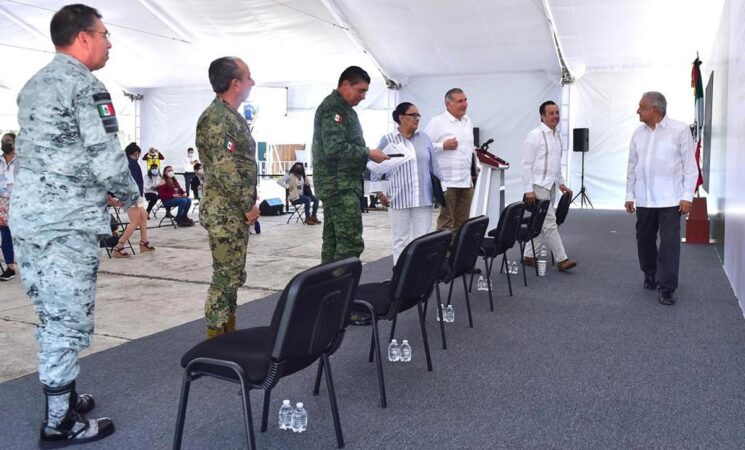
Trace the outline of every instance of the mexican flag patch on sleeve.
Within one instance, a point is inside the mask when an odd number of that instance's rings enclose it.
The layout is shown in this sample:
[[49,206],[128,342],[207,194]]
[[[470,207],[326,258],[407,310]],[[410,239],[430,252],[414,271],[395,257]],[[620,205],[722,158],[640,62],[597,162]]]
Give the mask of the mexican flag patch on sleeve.
[[229,138],[225,138],[224,143],[224,148],[231,153],[234,153],[235,151],[235,143]]
[[334,121],[337,123],[341,124],[343,121],[343,119],[341,115],[337,114],[334,117]]

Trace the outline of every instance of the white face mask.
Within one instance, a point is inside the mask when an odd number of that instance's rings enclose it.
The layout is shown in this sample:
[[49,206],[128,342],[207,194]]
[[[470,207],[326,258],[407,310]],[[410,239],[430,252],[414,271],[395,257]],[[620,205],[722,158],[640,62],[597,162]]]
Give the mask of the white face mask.
[[194,156],[193,153],[188,153],[188,157],[191,158]]
[[150,171],[151,175],[155,176],[158,175],[159,171],[156,169],[154,169]]
[[172,178],[173,176],[173,172],[169,171],[170,172],[166,172],[165,175],[167,177]]

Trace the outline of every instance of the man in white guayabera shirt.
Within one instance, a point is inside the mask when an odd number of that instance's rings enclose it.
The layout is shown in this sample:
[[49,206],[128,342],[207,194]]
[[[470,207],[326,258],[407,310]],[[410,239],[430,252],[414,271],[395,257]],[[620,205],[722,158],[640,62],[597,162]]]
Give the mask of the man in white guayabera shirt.
[[[666,117],[666,98],[660,92],[647,92],[642,96],[637,113],[643,124],[637,128],[632,137],[629,152],[625,209],[630,213],[637,212],[636,235],[639,263],[644,275],[644,288],[651,290],[658,289],[658,301],[664,305],[674,305],[673,293],[678,285],[680,246],[680,217],[690,211],[698,173],[695,162],[693,141],[688,125]],[[660,239],[659,248],[657,244],[658,232]]]
[[[557,189],[571,196],[572,192],[565,184],[562,172],[563,147],[558,126],[560,119],[559,107],[551,100],[542,103],[539,108],[541,125],[531,131],[527,136],[523,144],[522,177],[525,193],[525,201],[528,207],[534,207],[536,200],[550,199],[550,203],[540,235],[535,239],[535,248],[545,244],[551,251],[555,257],[557,270],[564,272],[576,267],[576,263],[568,258],[558,231],[555,213],[554,202]],[[536,258],[533,252],[533,246],[527,244],[523,256],[525,265],[536,266]]]

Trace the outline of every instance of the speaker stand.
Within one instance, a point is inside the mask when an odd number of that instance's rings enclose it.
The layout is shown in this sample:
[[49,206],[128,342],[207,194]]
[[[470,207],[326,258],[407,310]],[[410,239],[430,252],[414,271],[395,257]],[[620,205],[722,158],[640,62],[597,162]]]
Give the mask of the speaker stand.
[[577,198],[580,198],[580,203],[581,209],[585,209],[585,201],[589,206],[590,208],[594,209],[588,194],[587,195],[586,189],[584,183],[584,164],[585,152],[582,152],[581,171],[581,187],[579,191],[572,200],[571,203],[574,203]]

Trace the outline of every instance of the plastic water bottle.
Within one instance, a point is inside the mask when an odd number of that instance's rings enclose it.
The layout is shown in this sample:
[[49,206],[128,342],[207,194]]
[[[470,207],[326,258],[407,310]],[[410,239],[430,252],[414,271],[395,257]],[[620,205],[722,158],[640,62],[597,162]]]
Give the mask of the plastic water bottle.
[[488,286],[486,281],[482,274],[481,276],[480,274],[477,284],[477,290],[481,291],[485,291],[488,290]]
[[454,309],[452,304],[451,304],[449,305],[448,305],[443,315],[444,321],[448,323],[450,323],[454,322]]
[[396,339],[393,339],[389,345],[388,350],[388,358],[390,362],[398,362],[401,358],[401,348],[398,343]]
[[306,430],[307,426],[308,416],[307,412],[304,408],[302,402],[298,402],[295,409],[293,410],[291,418],[291,428],[293,432],[302,432]]
[[280,408],[279,413],[279,426],[280,430],[286,430],[291,429],[292,425],[292,421],[293,409],[289,399],[286,399]]
[[510,262],[510,273],[515,275],[519,274],[519,266],[517,262],[517,261],[514,261],[514,260]]
[[400,349],[400,361],[405,362],[410,362],[412,358],[412,351],[411,347],[408,342],[405,338],[402,342]]
[[540,255],[542,258],[546,258],[548,253],[547,249],[545,245],[541,245],[540,250]]

